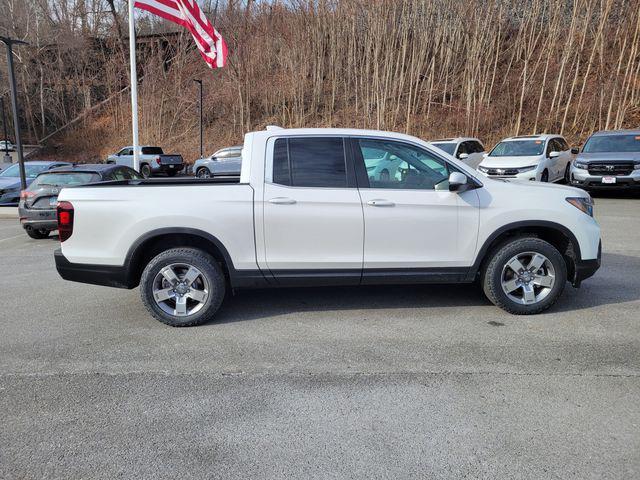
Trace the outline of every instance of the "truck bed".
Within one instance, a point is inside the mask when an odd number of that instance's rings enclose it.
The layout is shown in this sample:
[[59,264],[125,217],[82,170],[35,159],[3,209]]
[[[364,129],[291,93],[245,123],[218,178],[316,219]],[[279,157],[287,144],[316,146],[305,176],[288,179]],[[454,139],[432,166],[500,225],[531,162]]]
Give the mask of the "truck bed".
[[217,176],[213,178],[202,179],[194,177],[175,177],[161,178],[157,177],[137,180],[118,180],[86,184],[65,188],[102,187],[125,186],[173,186],[192,185],[215,184],[240,184],[240,177],[237,175],[229,175],[227,176]]

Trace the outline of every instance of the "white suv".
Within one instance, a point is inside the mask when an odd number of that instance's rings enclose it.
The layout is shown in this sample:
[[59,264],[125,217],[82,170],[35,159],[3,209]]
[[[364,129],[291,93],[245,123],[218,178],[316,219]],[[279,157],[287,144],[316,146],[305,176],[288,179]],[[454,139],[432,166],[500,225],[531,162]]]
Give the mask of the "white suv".
[[435,140],[428,142],[433,146],[458,159],[473,168],[477,167],[484,157],[485,148],[480,140],[476,138],[464,137],[458,137],[456,138],[450,138]]
[[561,135],[545,134],[541,135],[519,136],[506,138],[496,145],[477,167],[478,171],[488,177],[530,181],[555,182],[563,180],[568,181],[571,164],[577,151],[570,148],[565,139]]

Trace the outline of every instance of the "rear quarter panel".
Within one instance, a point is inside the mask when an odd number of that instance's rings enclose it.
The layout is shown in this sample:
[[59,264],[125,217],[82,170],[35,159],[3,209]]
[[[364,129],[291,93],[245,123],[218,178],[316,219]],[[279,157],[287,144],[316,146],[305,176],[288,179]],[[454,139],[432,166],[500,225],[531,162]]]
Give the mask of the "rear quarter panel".
[[154,230],[173,227],[198,229],[215,236],[228,250],[236,269],[256,269],[253,220],[253,189],[247,184],[221,185],[202,185],[86,187],[62,189],[58,200],[71,202],[74,207],[74,227],[72,236],[62,244],[62,252],[70,262],[79,263],[122,266],[130,248],[142,236]]

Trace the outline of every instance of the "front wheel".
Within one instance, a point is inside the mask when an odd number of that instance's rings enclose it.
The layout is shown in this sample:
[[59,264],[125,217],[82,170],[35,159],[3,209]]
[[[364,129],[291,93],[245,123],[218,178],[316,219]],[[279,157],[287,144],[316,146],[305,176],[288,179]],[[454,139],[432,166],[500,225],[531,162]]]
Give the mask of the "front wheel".
[[571,163],[568,163],[566,166],[564,174],[564,181],[566,184],[570,184],[570,177]]
[[211,178],[211,173],[208,168],[204,167],[202,167],[197,170],[196,175],[197,178]]
[[225,295],[225,278],[220,266],[212,256],[201,250],[193,248],[174,248],[161,253],[152,259],[143,271],[140,283],[140,291],[143,303],[152,316],[163,323],[176,327],[192,326],[199,325],[211,320],[219,308]]
[[544,170],[542,174],[541,175],[540,181],[544,183],[547,183],[549,180],[549,174],[548,170]]
[[503,244],[492,252],[490,260],[482,274],[482,282],[484,291],[489,300],[497,306],[512,314],[536,314],[545,311],[555,303],[563,291],[567,280],[567,267],[564,259],[558,250],[546,241],[533,237],[515,238]]

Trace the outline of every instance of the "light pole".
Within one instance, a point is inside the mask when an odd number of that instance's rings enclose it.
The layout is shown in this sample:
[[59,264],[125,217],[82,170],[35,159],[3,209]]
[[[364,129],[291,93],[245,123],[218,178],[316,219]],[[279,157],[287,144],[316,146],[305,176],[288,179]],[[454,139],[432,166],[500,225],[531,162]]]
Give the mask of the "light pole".
[[27,44],[27,42],[15,39],[0,36],[0,40],[5,44],[7,53],[8,74],[10,83],[13,115],[16,147],[19,165],[21,184],[21,189],[25,190],[27,186],[26,183],[26,179],[22,145],[20,135],[20,127],[16,84],[14,68],[12,46],[15,45]]
[[4,135],[5,147],[4,159],[4,163],[11,163],[11,158],[9,154],[8,145],[8,141],[7,126],[5,110],[4,99],[3,97],[0,97],[0,107],[2,111],[3,131]]
[[200,158],[204,158],[203,145],[203,84],[201,79],[197,79],[193,81],[199,84],[199,118],[200,140]]

